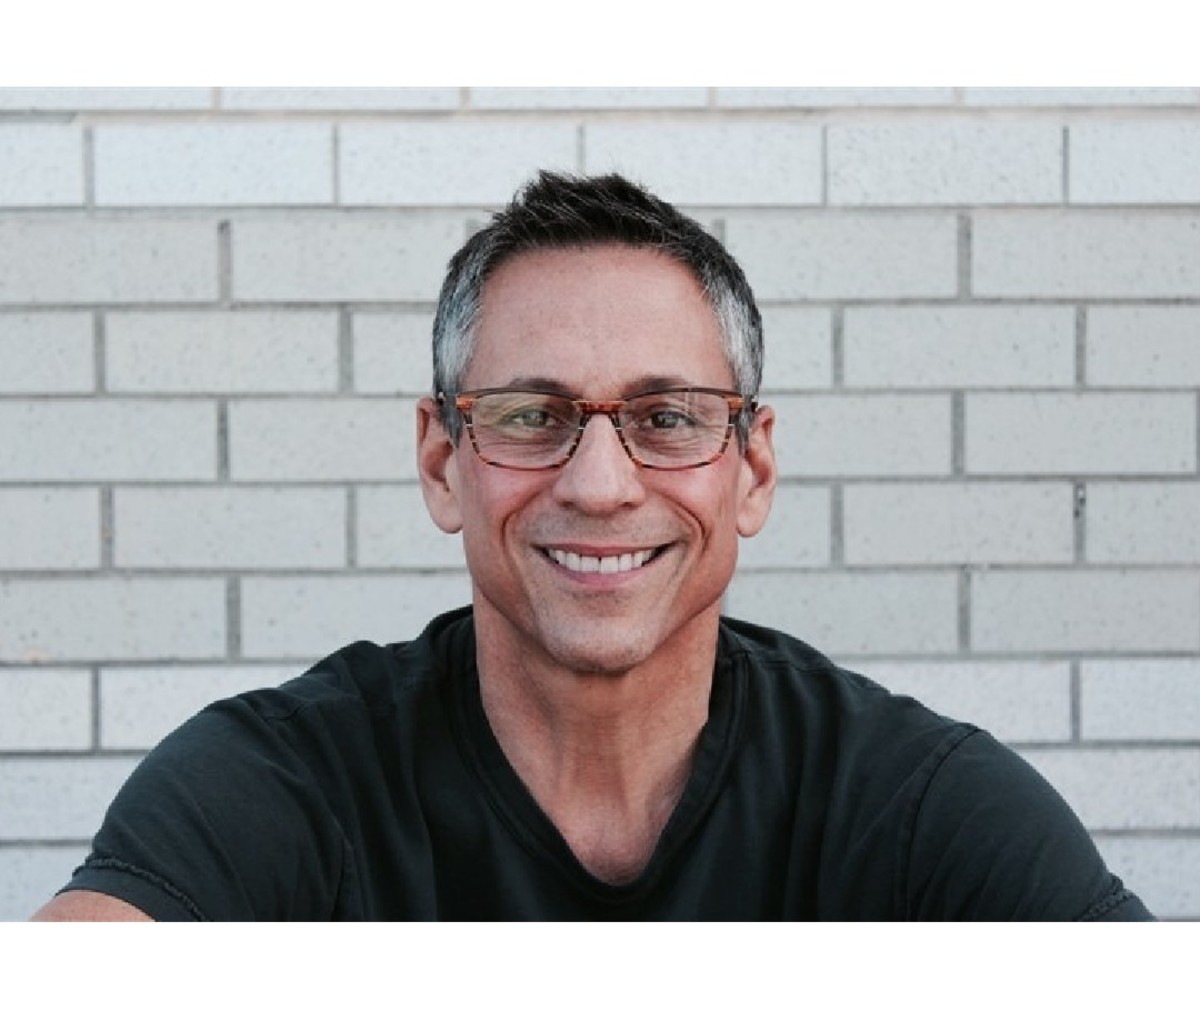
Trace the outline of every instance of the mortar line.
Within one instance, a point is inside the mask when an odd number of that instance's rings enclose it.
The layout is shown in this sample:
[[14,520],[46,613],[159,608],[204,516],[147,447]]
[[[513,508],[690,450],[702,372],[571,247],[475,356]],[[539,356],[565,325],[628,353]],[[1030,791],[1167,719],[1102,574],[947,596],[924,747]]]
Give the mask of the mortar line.
[[958,649],[960,653],[969,653],[972,645],[971,624],[971,571],[966,567],[961,567],[958,572],[957,587],[957,631]]
[[830,567],[844,566],[845,562],[844,488],[843,483],[837,482],[830,487]]
[[1087,366],[1087,343],[1088,322],[1087,307],[1083,304],[1076,306],[1075,315],[1075,382],[1078,388],[1086,388],[1088,379]]
[[100,486],[100,567],[102,571],[111,571],[115,565],[115,509],[114,486],[109,482]]
[[101,701],[100,668],[94,665],[90,669],[90,677],[89,681],[91,702],[90,711],[90,740],[91,752],[99,751],[101,747]]
[[345,541],[346,563],[347,567],[352,569],[358,567],[357,534],[358,504],[358,494],[357,487],[351,484],[346,486],[345,493]]
[[217,481],[221,483],[229,483],[231,475],[231,467],[229,427],[229,414],[228,399],[221,398],[217,403]]
[[1080,480],[1075,480],[1073,486],[1073,556],[1075,565],[1084,565],[1087,561],[1086,525],[1087,484]]
[[103,313],[96,311],[93,315],[93,349],[94,391],[97,396],[107,393],[107,378],[106,363],[107,341],[106,320]]
[[349,306],[342,306],[338,309],[337,340],[337,394],[349,394],[353,392],[353,360],[352,314]]
[[226,660],[233,661],[240,659],[242,650],[242,632],[241,623],[242,605],[240,581],[239,576],[229,576],[226,580],[226,629],[227,633],[226,650]]
[[221,306],[228,308],[232,302],[232,276],[233,272],[232,261],[233,255],[232,251],[231,222],[227,220],[223,220],[218,223],[218,301]]

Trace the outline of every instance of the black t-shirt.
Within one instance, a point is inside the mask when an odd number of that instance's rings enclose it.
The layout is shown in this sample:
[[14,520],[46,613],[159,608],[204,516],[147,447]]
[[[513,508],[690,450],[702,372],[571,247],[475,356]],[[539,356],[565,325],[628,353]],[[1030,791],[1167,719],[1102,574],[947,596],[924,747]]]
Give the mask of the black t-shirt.
[[1020,758],[974,726],[953,722],[836,666],[806,645],[779,633],[726,619],[722,622],[710,707],[687,786],[642,875],[626,885],[605,884],[584,869],[507,762],[486,720],[480,699],[471,613],[464,609],[435,619],[417,640],[383,647],[362,641],[341,650],[290,683],[215,703],[173,733],[138,766],[112,804],[86,861],[67,887],[114,894],[159,919],[439,919],[644,920],[1147,919],[1146,908],[1109,873],[1080,822],[1052,788]]

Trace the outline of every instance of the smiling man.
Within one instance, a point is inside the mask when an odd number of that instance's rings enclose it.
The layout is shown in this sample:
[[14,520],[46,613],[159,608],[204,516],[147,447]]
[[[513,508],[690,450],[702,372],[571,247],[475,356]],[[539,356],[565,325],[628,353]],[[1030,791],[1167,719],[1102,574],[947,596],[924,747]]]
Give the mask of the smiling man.
[[473,606],[436,618],[418,639],[382,647],[362,641],[331,656],[291,683],[214,704],[172,735],[141,764],[114,802],[85,862],[40,918],[362,919],[1140,919],[1149,913],[1107,870],[1083,827],[1053,790],[1019,758],[975,727],[947,720],[833,664],[796,638],[720,617],[721,601],[736,566],[738,542],[763,527],[776,483],[773,412],[755,401],[763,368],[760,318],[744,274],[718,241],[672,207],[615,175],[584,180],[543,173],[452,259],[434,326],[434,393],[418,404],[419,468],[429,513],[444,531],[461,532],[473,586]]

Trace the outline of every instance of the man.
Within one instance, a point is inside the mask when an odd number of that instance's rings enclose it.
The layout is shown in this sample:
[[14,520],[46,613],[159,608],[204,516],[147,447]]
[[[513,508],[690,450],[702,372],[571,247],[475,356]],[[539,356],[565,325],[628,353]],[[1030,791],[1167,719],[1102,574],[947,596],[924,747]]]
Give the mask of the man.
[[1148,919],[1144,905],[1109,874],[1074,814],[1028,766],[977,728],[949,721],[835,666],[793,637],[720,618],[720,602],[735,568],[738,541],[763,527],[776,483],[772,411],[755,403],[762,367],[761,318],[741,270],[716,240],[673,208],[616,176],[581,180],[544,173],[452,259],[434,325],[435,394],[418,404],[419,470],[429,512],[442,530],[461,533],[473,585],[473,607],[436,618],[415,642],[351,645],[283,687],[217,703],[169,737],[137,770],[114,802],[86,862],[41,918],[282,919]]

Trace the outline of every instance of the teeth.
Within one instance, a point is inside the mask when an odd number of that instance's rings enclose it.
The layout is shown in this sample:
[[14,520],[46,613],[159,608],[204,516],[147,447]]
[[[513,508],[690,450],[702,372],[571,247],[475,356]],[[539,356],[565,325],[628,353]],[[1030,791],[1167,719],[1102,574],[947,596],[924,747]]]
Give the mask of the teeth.
[[653,556],[654,550],[650,549],[603,557],[585,556],[569,551],[554,549],[547,549],[547,553],[555,562],[569,570],[584,573],[612,574],[631,571],[642,566]]

